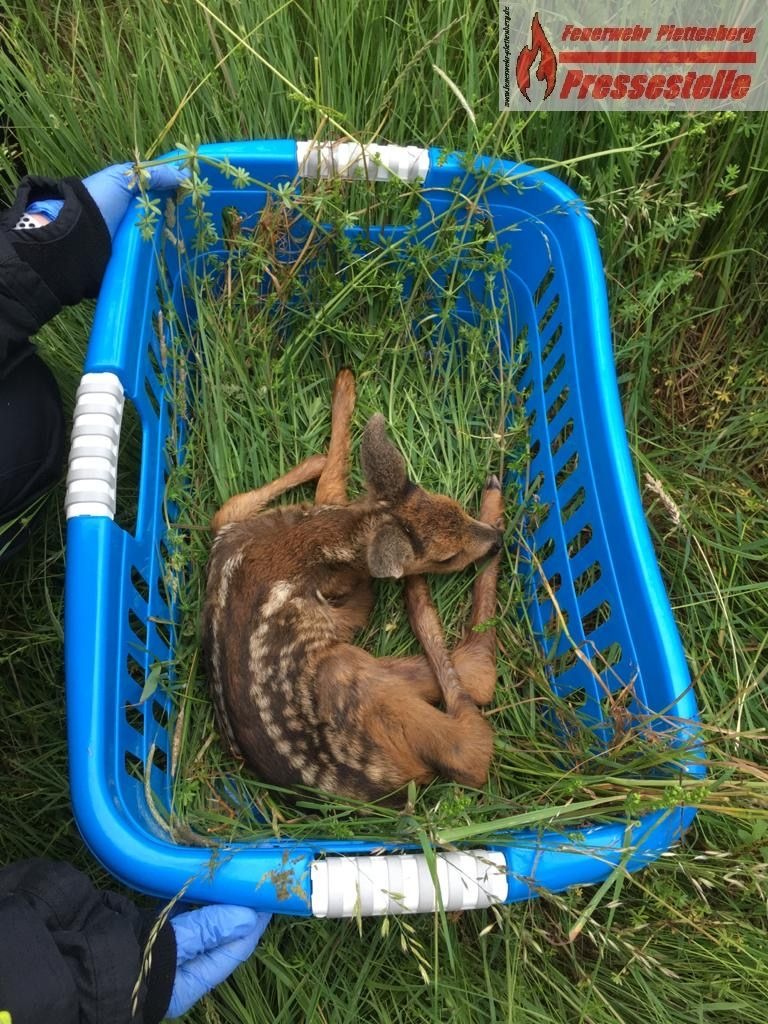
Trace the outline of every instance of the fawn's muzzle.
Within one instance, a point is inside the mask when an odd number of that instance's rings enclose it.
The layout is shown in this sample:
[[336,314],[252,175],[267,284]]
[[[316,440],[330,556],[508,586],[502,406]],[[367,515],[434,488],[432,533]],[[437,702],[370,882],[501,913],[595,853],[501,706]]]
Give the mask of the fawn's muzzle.
[[497,531],[497,538],[493,541],[488,553],[490,555],[494,555],[498,554],[501,550],[503,545],[503,531]]

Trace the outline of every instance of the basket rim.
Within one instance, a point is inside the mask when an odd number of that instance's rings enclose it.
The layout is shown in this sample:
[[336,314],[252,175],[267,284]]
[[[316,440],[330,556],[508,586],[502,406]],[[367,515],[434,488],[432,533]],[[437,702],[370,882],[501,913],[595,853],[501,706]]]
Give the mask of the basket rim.
[[[110,674],[105,652],[99,648],[99,639],[109,628],[107,612],[112,601],[96,567],[120,573],[130,563],[132,538],[122,533],[108,515],[74,515],[68,522],[65,643],[71,782],[76,821],[90,850],[112,873],[134,887],[162,895],[173,895],[188,878],[190,897],[227,901],[250,869],[267,876],[276,870],[275,861],[288,851],[298,875],[304,878],[312,861],[320,855],[365,852],[388,844],[356,841],[259,840],[248,843],[223,844],[219,872],[224,884],[215,888],[203,876],[210,871],[211,851],[173,843],[148,822],[144,830],[128,814],[102,768],[113,760],[100,721],[108,703],[103,692]],[[430,148],[423,189],[441,188],[461,174],[490,173],[508,182],[525,178],[539,194],[550,196],[568,207],[585,261],[575,272],[599,281],[602,287],[590,287],[597,364],[604,370],[608,387],[600,389],[601,414],[611,437],[620,439],[615,451],[618,483],[640,560],[649,599],[669,614],[659,633],[678,678],[690,678],[644,517],[629,454],[615,374],[599,246],[582,199],[550,172],[493,157],[480,156],[467,163],[463,154]],[[142,244],[135,224],[141,211],[136,200],[117,235],[96,312],[84,372],[116,374],[130,399],[140,387],[120,361],[118,338],[141,283],[130,273],[139,262]],[[660,855],[694,819],[694,807],[649,812],[635,819],[632,829],[640,838],[632,858],[633,870]],[[503,849],[510,873],[525,878],[515,860],[531,849],[556,858],[577,853],[586,864],[582,843],[567,849],[561,833],[516,832],[513,839],[491,834],[483,840],[486,849]],[[218,159],[264,159],[281,162],[296,176],[300,165],[294,140],[253,140],[202,145],[199,152]],[[569,830],[589,839],[592,845],[615,854],[626,846],[626,825],[604,824]],[[80,662],[84,640],[79,621],[94,623],[90,675],[84,676]],[[306,902],[295,894],[272,909],[301,915],[310,913]],[[617,861],[603,858],[598,878],[593,865],[584,881],[598,881],[613,870]],[[694,778],[706,774],[699,748],[684,770]],[[527,881],[517,889],[510,885],[510,899],[525,899],[536,891]],[[689,687],[691,722],[698,721],[695,700]],[[142,869],[149,851],[154,859],[150,874]],[[167,159],[182,152],[177,150],[164,155]],[[566,885],[577,884],[579,879],[568,878]],[[93,578],[82,580],[89,570]]]

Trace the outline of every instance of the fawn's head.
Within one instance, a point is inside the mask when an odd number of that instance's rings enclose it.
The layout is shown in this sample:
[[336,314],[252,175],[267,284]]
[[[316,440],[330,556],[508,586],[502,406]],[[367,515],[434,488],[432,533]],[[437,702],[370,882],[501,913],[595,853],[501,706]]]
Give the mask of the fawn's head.
[[455,500],[447,496],[428,492],[409,480],[403,456],[387,436],[384,417],[378,413],[368,421],[362,441],[361,459],[369,497],[388,513],[375,530],[368,544],[367,557],[369,570],[372,577],[399,577],[421,573],[446,573],[456,571],[500,549],[504,531],[470,517]]

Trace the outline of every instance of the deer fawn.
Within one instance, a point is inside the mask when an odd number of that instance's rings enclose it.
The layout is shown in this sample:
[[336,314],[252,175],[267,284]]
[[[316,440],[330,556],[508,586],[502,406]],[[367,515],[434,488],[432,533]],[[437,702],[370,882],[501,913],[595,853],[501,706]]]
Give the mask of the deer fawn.
[[[438,775],[475,788],[485,783],[492,751],[492,730],[476,705],[491,702],[496,680],[495,630],[490,626],[482,631],[471,629],[494,616],[503,506],[499,480],[490,476],[483,495],[479,520],[469,517],[452,498],[426,492],[407,478],[403,456],[387,437],[384,417],[373,415],[365,429],[360,452],[368,493],[350,504],[347,498],[350,427],[356,388],[351,371],[340,371],[333,391],[331,439],[327,456],[313,455],[271,484],[230,498],[215,515],[203,621],[203,640],[219,728],[232,749],[265,781],[289,787],[301,785],[368,801],[394,792],[412,780],[423,784]],[[425,653],[421,656],[376,658],[349,641],[366,623],[374,603],[372,578],[405,578],[405,595],[410,624]],[[423,573],[450,573],[488,555],[492,556],[475,581],[469,631],[450,654]],[[291,488],[317,479],[316,503],[264,509],[268,503]]]

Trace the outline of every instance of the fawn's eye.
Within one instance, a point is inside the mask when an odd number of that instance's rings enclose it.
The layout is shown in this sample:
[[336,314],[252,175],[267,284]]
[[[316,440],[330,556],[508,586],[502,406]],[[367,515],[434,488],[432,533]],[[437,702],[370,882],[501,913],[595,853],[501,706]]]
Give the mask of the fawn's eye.
[[345,592],[333,592],[323,593],[319,590],[316,592],[319,599],[323,602],[333,607],[340,607],[345,603],[349,596],[349,594]]
[[446,564],[451,561],[456,557],[455,553],[445,558],[435,560],[435,564]]

